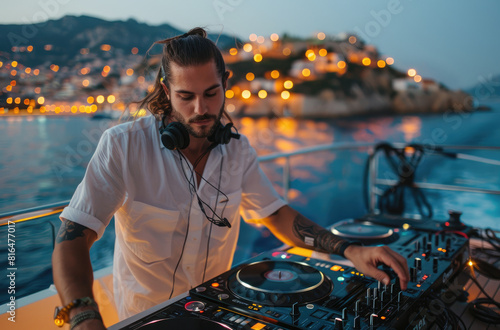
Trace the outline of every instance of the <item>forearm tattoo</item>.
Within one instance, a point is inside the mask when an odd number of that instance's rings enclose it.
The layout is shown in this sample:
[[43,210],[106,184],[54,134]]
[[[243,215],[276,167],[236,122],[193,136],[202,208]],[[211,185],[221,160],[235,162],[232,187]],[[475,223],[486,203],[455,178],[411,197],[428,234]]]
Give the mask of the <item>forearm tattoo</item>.
[[57,235],[56,242],[59,243],[65,241],[73,240],[74,239],[78,237],[84,237],[83,231],[88,228],[79,224],[68,220],[64,220],[61,225],[59,231]]
[[293,232],[295,235],[297,237],[307,245],[331,254],[339,254],[341,247],[346,241],[336,236],[332,233],[311,222],[302,215],[298,214],[295,218],[293,224]]

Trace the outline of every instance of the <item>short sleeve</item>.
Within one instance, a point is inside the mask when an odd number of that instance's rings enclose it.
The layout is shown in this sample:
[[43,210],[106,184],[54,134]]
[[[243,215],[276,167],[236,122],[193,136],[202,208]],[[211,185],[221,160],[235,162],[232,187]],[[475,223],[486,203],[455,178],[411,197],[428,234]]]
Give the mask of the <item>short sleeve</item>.
[[240,213],[245,221],[249,221],[262,219],[270,215],[286,204],[273,187],[270,181],[260,168],[256,152],[251,146],[249,146],[250,150],[245,158],[247,159],[245,172],[243,172],[242,193],[242,201],[240,205]]
[[78,186],[69,204],[61,213],[60,218],[64,218],[80,224],[93,230],[97,233],[98,239],[103,235],[105,228],[109,223],[115,212],[122,206],[126,192],[124,180],[123,165],[123,153],[117,145],[108,130],[103,133],[95,152],[90,161],[84,177],[82,181]]

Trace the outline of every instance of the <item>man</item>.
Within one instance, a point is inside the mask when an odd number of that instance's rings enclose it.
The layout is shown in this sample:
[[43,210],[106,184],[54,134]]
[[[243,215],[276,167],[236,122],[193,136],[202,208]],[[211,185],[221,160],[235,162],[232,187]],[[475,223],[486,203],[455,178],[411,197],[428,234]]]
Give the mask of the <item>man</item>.
[[255,151],[244,136],[230,141],[231,125],[224,126],[219,122],[224,113],[225,92],[228,75],[220,52],[203,29],[196,28],[181,36],[157,42],[164,45],[163,56],[154,90],[142,102],[154,115],[116,126],[104,133],[84,177],[69,205],[61,215],[62,222],[53,256],[54,280],[65,309],[60,317],[71,319],[75,329],[102,329],[103,325],[92,298],[92,273],[89,250],[94,241],[100,238],[111,218],[115,215],[116,238],[114,262],[114,283],[115,301],[121,319],[131,316],[179,294],[229,269],[238,237],[240,214],[245,220],[263,224],[284,243],[343,255],[354,263],[358,270],[387,284],[390,276],[375,267],[382,263],[392,267],[400,279],[402,289],[406,289],[409,276],[405,259],[386,247],[364,247],[346,242],[302,216],[283,202],[259,168]]

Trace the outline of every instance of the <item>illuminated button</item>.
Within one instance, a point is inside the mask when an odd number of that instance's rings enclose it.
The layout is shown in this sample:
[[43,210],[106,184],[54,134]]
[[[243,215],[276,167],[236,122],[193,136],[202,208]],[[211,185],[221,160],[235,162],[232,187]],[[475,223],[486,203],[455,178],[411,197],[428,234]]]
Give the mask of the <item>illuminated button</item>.
[[314,307],[314,305],[312,304],[307,304],[306,307],[308,309],[313,309]]
[[341,276],[336,279],[340,282],[342,282],[346,279],[345,278]]
[[257,323],[250,328],[253,330],[261,330],[265,328],[266,326],[266,325],[261,323]]
[[215,282],[216,283],[212,283],[211,286],[214,287],[219,287],[219,283]]
[[381,320],[385,320],[387,318],[385,316],[381,316]]

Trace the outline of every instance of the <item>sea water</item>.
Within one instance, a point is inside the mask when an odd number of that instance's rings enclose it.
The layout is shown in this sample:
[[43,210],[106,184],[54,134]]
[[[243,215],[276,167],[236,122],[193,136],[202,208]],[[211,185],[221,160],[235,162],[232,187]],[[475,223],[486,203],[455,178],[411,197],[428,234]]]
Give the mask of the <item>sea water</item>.
[[[106,119],[93,120],[89,117],[55,116],[0,117],[0,214],[69,200],[81,179],[103,131],[118,122]],[[492,103],[492,110],[472,113],[448,113],[417,115],[378,116],[322,120],[283,118],[239,118],[234,121],[240,133],[245,134],[261,156],[277,152],[289,152],[316,145],[345,142],[358,143],[398,142],[423,144],[433,151],[437,145],[498,147],[500,139],[500,103]],[[368,212],[364,200],[367,191],[363,185],[364,170],[368,154],[365,148],[332,152],[328,151],[291,158],[291,181],[287,197],[290,205],[311,219],[325,227],[341,220],[361,216]],[[445,148],[445,150],[465,157],[458,159],[435,153],[424,158],[416,172],[417,181],[474,187],[487,190],[500,190],[499,166],[494,164],[500,162],[500,150],[477,150]],[[54,237],[60,222],[56,215],[48,221],[19,223],[16,232],[18,298],[47,287],[52,283],[50,260]],[[463,221],[473,226],[487,227],[500,230],[500,199],[499,195],[461,192],[425,191],[428,200],[432,201],[434,219],[446,221],[448,209],[463,211]],[[265,229],[243,224],[234,260],[235,264],[261,252],[282,244]],[[110,265],[112,259],[114,232],[112,223],[103,238],[94,244],[91,253],[94,270]],[[260,164],[280,194],[284,194],[282,182],[284,160]],[[4,226],[0,230],[0,267],[7,269],[7,233]],[[0,295],[0,304],[9,298],[3,291]],[[408,213],[416,213],[410,200]]]

